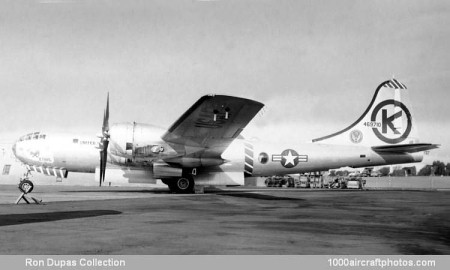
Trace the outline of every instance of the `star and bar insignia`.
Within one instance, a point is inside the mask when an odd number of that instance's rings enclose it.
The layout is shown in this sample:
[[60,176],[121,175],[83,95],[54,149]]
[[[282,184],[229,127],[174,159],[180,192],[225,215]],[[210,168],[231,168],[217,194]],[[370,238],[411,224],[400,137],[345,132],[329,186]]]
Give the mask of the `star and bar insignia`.
[[299,162],[308,162],[308,156],[306,155],[300,155],[294,150],[290,149],[286,149],[279,155],[272,155],[272,161],[275,162],[280,161],[281,165],[286,168],[292,168],[296,166]]

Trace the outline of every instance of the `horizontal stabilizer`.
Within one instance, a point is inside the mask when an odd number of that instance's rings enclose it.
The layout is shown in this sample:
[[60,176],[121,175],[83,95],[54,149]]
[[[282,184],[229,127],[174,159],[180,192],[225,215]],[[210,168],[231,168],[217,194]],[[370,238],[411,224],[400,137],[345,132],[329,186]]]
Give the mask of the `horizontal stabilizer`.
[[406,144],[390,145],[376,146],[372,147],[373,150],[377,152],[383,152],[408,153],[413,153],[418,152],[425,151],[438,148],[440,146],[437,144],[421,143],[418,143],[414,144]]

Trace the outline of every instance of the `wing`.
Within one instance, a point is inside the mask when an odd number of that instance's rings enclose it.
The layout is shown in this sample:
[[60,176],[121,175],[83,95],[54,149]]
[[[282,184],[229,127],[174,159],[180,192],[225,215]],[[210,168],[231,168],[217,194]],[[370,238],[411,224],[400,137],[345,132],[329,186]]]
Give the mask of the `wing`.
[[423,151],[425,151],[438,148],[440,146],[436,144],[422,143],[417,143],[415,144],[404,144],[394,145],[376,146],[372,147],[373,150],[377,152],[406,153],[413,153]]
[[234,139],[238,137],[247,124],[251,121],[264,105],[256,101],[237,97],[221,95],[208,95],[201,98],[176,121],[163,136],[162,139],[173,146],[177,152],[193,153],[202,151],[202,156],[216,157],[220,156]]

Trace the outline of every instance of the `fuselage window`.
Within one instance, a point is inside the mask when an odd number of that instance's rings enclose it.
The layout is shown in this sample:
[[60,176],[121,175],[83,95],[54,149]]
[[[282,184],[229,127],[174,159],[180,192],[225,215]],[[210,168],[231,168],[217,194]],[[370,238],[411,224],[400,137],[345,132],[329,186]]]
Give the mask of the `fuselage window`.
[[79,139],[78,141],[78,139],[73,139],[73,143],[78,144]]
[[266,164],[268,162],[269,158],[267,153],[263,152],[261,154],[260,152],[258,159],[261,164]]
[[11,165],[4,165],[2,174],[5,175],[9,175],[10,171]]

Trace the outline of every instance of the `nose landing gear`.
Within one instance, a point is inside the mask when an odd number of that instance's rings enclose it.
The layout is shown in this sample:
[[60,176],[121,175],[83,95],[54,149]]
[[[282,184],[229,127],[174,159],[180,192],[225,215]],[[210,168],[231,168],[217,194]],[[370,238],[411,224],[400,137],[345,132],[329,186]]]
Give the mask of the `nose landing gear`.
[[[18,187],[21,192],[21,194],[18,198],[15,203],[18,204],[22,199],[28,204],[30,204],[29,198],[28,199],[25,195],[32,192],[34,185],[32,181],[30,180],[29,179],[29,175],[31,175],[31,173],[28,169],[27,173],[24,174],[24,177],[20,178],[20,181]],[[41,204],[42,202],[42,200],[37,200],[36,198],[32,197],[30,197],[36,204]]]
[[34,185],[30,180],[26,179],[22,179],[19,184],[19,190],[26,194],[31,193],[34,187]]

